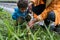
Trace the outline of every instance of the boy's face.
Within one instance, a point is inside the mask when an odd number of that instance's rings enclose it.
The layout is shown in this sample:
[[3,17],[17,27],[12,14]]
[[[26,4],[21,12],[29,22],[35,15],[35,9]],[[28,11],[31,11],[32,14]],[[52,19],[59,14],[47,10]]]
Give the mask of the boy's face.
[[21,13],[22,12],[25,12],[26,8],[20,8]]

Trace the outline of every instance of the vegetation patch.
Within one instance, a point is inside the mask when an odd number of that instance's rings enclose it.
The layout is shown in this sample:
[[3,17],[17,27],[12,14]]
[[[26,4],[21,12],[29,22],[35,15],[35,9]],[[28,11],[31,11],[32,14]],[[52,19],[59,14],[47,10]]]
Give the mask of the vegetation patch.
[[14,26],[14,22],[16,21],[12,20],[11,14],[6,11],[2,11],[0,8],[0,40],[60,40],[60,35],[59,34],[52,31],[48,31],[50,30],[46,28],[47,29],[44,29],[41,27],[37,25],[34,26],[34,29],[30,29],[29,27],[27,30],[26,25],[27,27],[26,23],[27,24],[26,22],[21,26],[22,25]]

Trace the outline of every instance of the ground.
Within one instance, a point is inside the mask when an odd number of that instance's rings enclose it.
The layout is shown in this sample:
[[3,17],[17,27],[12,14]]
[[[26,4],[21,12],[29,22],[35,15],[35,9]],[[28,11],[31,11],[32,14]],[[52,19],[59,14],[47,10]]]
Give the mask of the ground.
[[28,27],[26,25],[28,24],[25,22],[21,28],[21,25],[15,26],[14,27],[14,22],[16,21],[12,20],[11,14],[8,12],[0,8],[0,40],[60,40],[60,34],[57,33],[53,31],[49,31],[49,28],[44,27],[47,29],[43,29],[41,26],[35,25],[34,27],[36,28],[33,29],[28,28],[30,29],[25,28]]

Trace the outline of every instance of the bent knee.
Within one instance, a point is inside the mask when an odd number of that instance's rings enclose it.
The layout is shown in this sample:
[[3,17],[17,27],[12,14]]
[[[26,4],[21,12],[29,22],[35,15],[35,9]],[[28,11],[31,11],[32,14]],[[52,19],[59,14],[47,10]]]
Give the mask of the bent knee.
[[50,11],[48,14],[48,19],[52,21],[55,21],[55,15],[54,11]]

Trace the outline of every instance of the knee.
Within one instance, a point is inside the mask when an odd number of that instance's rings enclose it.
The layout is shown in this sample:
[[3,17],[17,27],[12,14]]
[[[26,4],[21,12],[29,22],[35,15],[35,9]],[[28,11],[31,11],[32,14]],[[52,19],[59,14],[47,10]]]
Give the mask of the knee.
[[50,21],[55,22],[55,15],[54,11],[50,11],[49,13],[48,11],[48,16],[47,17],[44,21],[46,25],[49,25],[50,23]]
[[23,17],[19,17],[17,20],[19,25],[23,24],[25,20],[24,19]]
[[50,11],[48,14],[48,19],[52,21],[55,21],[55,15],[54,11]]

